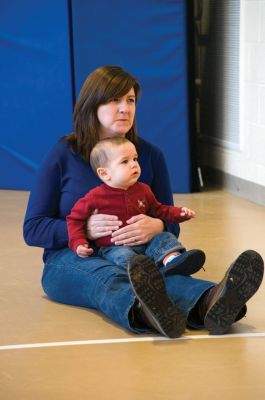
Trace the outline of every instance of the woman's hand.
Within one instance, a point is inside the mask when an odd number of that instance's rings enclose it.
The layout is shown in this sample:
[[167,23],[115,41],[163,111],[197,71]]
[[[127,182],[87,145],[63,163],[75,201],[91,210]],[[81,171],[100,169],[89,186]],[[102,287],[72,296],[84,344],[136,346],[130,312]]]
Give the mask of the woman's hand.
[[144,244],[151,240],[156,234],[160,233],[164,230],[164,226],[163,222],[159,219],[153,218],[143,214],[140,214],[133,217],[126,221],[127,225],[113,232],[111,242],[116,245],[126,245],[131,246],[135,245]]
[[110,235],[113,233],[111,232],[118,230],[122,224],[122,221],[119,221],[117,216],[105,214],[98,214],[96,209],[94,213],[94,214],[90,216],[90,217],[87,221],[87,235],[88,239],[93,240]]

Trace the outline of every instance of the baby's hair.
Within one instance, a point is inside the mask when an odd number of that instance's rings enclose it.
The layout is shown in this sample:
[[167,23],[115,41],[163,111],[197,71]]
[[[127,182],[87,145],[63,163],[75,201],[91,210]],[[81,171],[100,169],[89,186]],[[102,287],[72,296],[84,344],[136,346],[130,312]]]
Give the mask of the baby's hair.
[[97,174],[97,169],[101,167],[106,167],[109,161],[110,161],[109,156],[109,146],[112,145],[118,146],[127,143],[132,143],[129,140],[124,137],[118,136],[114,136],[116,137],[108,137],[103,139],[98,142],[97,143],[93,148],[90,155],[90,164],[94,172]]

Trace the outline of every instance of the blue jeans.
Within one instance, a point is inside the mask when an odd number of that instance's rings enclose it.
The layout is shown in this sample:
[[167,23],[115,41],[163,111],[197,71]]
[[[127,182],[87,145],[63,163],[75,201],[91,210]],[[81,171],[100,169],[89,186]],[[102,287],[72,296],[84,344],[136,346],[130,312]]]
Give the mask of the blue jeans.
[[[85,258],[78,257],[72,250],[65,248],[58,251],[49,256],[44,268],[42,280],[43,289],[50,298],[58,302],[75,306],[85,307],[98,310],[123,327],[134,332],[146,332],[150,329],[139,329],[133,326],[130,316],[130,312],[136,301],[135,295],[130,284],[126,270],[96,255]],[[207,289],[215,285],[210,282],[197,279],[187,276],[173,275],[164,278],[167,292],[169,296],[183,314],[188,317],[189,312],[195,305],[199,299]],[[202,328],[202,326],[193,326],[195,327]]]
[[176,236],[169,232],[162,232],[154,237],[152,240],[145,245],[129,246],[115,246],[103,247],[99,249],[98,254],[101,258],[102,257],[116,265],[120,266],[127,269],[128,261],[134,257],[138,254],[144,254],[153,260],[157,264],[155,265],[161,266],[162,262],[166,255],[173,252],[178,251],[183,252],[185,249],[177,239]]

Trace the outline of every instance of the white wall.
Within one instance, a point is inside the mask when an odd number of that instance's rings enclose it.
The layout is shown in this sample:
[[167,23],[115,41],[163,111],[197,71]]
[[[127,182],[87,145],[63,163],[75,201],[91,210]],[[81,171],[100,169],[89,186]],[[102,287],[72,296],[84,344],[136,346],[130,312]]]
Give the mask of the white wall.
[[222,171],[227,174],[259,185],[265,188],[265,0],[241,0],[240,38],[240,125],[239,146],[233,149],[208,143],[203,143],[203,158],[208,160],[208,165]]

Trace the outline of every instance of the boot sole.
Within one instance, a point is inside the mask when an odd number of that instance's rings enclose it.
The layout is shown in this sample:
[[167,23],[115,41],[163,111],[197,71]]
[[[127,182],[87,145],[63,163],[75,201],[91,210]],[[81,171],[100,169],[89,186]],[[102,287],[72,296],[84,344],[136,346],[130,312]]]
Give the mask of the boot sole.
[[167,294],[164,282],[158,267],[154,263],[154,262],[144,255],[137,255],[128,263],[128,273],[130,282],[135,293],[142,306],[143,310],[158,332],[170,338],[177,338],[183,333],[186,327],[186,319],[180,312],[176,306],[172,303]]
[[264,265],[262,257],[256,252],[252,250],[249,250],[242,253],[231,266],[227,273],[222,290],[214,303],[207,313],[204,320],[205,327],[211,335],[220,335],[225,333],[230,327],[235,320],[239,312],[246,303],[255,293],[258,289],[263,279]]
[[164,276],[176,275],[176,274],[180,275],[187,276],[191,275],[199,271],[203,266],[205,262],[206,257],[204,252],[201,250],[194,249],[184,253],[180,256],[178,256],[182,258],[179,261],[177,256],[176,261],[176,263],[163,268],[162,269]]

